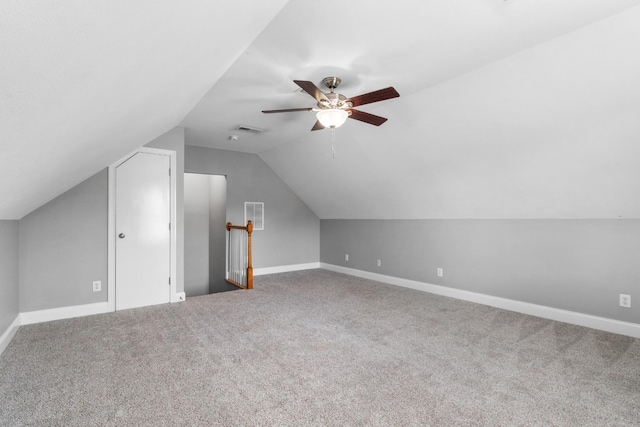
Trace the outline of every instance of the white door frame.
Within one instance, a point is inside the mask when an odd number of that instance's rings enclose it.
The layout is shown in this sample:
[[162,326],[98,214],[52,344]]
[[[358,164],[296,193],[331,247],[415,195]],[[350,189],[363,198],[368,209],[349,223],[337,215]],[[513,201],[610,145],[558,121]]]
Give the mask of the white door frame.
[[171,224],[170,239],[170,302],[184,301],[184,295],[176,293],[177,241],[177,227],[176,223],[177,213],[176,198],[177,176],[177,156],[175,151],[146,147],[141,147],[118,161],[109,166],[108,201],[108,288],[107,294],[109,311],[115,311],[116,307],[115,302],[115,278],[116,268],[115,264],[116,250],[116,220],[115,216],[116,188],[116,168],[137,153],[144,153],[166,155],[170,156],[170,166],[171,170],[170,183],[170,220]]

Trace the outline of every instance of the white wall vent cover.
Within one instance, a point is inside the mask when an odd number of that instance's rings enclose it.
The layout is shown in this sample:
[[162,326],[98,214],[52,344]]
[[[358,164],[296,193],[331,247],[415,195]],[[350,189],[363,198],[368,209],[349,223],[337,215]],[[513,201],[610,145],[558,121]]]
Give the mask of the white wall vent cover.
[[244,202],[245,218],[245,225],[249,219],[251,220],[253,225],[253,230],[264,230],[264,202]]

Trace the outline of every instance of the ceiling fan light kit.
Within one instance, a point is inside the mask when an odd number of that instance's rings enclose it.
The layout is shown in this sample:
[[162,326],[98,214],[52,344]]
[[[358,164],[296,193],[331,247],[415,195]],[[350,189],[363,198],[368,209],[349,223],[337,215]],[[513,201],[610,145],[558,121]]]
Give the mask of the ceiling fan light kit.
[[323,84],[331,91],[326,93],[320,90],[312,81],[293,80],[297,85],[314,98],[317,102],[317,108],[301,108],[270,110],[263,110],[262,113],[275,113],[308,111],[312,111],[316,112],[317,123],[310,129],[313,131],[328,128],[334,129],[344,124],[347,118],[351,118],[360,121],[377,126],[382,124],[388,119],[358,110],[353,107],[381,101],[392,98],[399,97],[399,93],[392,87],[387,88],[368,93],[351,98],[348,98],[333,91],[340,85],[341,81],[338,77],[327,77],[323,79]]
[[326,128],[335,128],[339,127],[344,124],[349,115],[348,111],[341,109],[337,109],[332,109],[320,110],[316,115],[318,121]]

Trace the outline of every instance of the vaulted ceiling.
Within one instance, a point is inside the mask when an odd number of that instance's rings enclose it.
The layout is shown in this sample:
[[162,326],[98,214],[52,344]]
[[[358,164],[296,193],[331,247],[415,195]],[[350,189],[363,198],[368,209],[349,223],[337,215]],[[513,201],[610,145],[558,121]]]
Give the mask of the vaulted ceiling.
[[[640,78],[640,0],[473,0],[372,2],[361,0],[202,1],[14,2],[0,0],[0,140],[4,160],[0,175],[0,219],[19,218],[137,147],[174,127],[185,126],[187,144],[258,154],[321,218],[640,218]],[[393,85],[401,97],[359,108],[390,119],[379,128],[352,119],[336,130],[309,131],[316,121],[313,112],[262,115],[264,109],[314,107],[315,101],[292,82],[307,79],[318,85],[329,75],[343,79],[337,91],[349,97]],[[236,130],[239,125],[265,129],[258,135]]]

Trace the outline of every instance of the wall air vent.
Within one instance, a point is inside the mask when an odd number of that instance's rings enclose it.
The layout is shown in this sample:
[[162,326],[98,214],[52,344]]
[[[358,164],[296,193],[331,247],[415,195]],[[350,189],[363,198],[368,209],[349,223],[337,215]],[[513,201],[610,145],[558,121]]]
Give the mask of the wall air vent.
[[244,202],[245,212],[245,225],[249,219],[251,220],[253,225],[253,230],[264,230],[264,202]]
[[259,134],[265,131],[264,130],[264,129],[259,128],[245,125],[240,125],[235,129],[238,131],[244,132],[252,134]]

